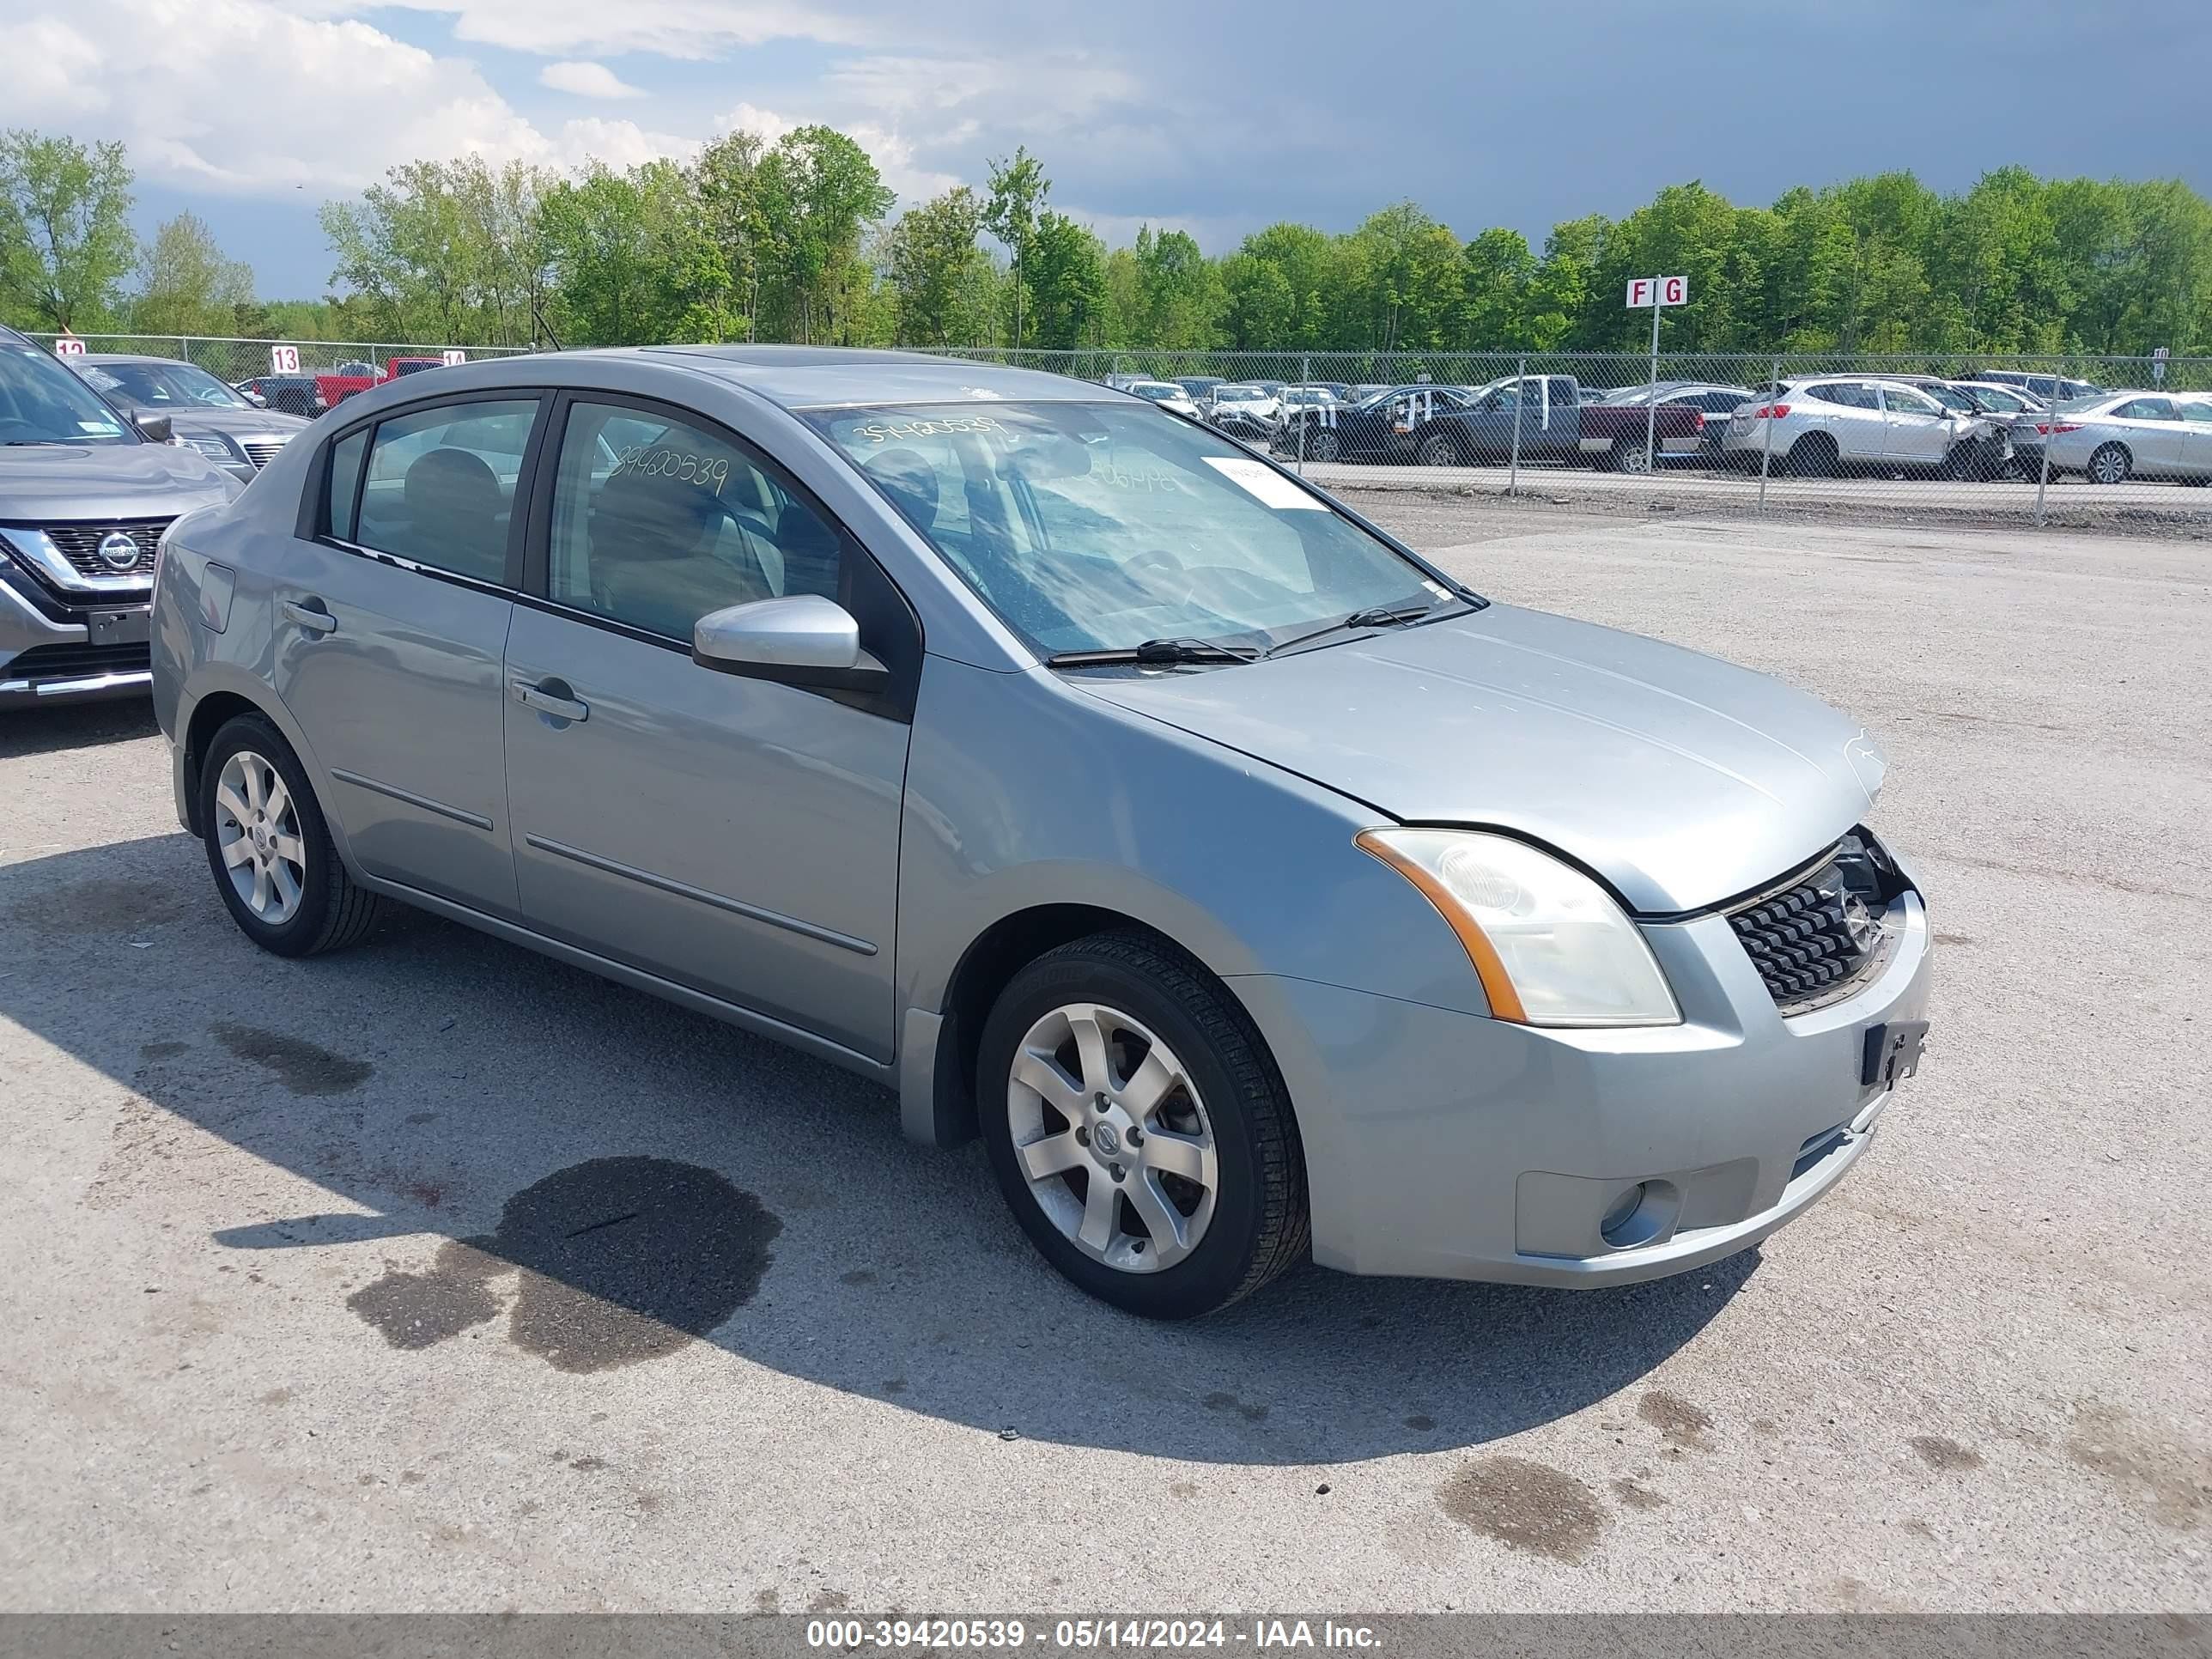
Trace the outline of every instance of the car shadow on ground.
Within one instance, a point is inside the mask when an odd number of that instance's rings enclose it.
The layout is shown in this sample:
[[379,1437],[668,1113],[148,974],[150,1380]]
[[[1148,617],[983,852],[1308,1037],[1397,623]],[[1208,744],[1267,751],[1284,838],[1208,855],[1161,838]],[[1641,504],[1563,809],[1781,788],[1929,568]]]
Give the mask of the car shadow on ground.
[[574,1374],[646,1365],[698,1340],[793,1376],[995,1432],[1159,1455],[1237,1463],[1323,1463],[1479,1444],[1552,1420],[1615,1394],[1691,1339],[1757,1268],[1756,1253],[1658,1284],[1583,1293],[1346,1276],[1308,1266],[1212,1319],[1150,1325],[1083,1297],[1045,1267],[1010,1218],[976,1148],[928,1152],[902,1140],[886,1092],[827,1065],[461,927],[408,914],[356,950],[301,963],[270,957],[243,939],[216,899],[202,848],[181,834],[64,853],[0,868],[0,956],[36,969],[0,975],[0,1015],[134,1091],[85,1202],[141,1212],[172,1240],[204,1221],[206,1295],[224,1295],[291,1252],[344,1253],[349,1292],[328,1294],[331,1316],[434,1367],[451,1338],[498,1334],[556,1369]]
[[150,703],[143,695],[133,699],[91,702],[37,709],[34,715],[0,713],[0,761],[155,736],[158,729]]

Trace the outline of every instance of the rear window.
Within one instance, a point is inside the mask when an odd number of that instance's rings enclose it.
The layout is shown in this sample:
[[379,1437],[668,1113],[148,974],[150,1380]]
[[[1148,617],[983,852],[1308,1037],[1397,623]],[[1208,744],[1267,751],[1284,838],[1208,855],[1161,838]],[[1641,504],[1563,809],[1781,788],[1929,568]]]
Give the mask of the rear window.
[[438,405],[388,419],[376,428],[361,490],[355,539],[363,545],[484,582],[500,584],[507,581],[507,550],[522,459],[539,404],[534,398]]

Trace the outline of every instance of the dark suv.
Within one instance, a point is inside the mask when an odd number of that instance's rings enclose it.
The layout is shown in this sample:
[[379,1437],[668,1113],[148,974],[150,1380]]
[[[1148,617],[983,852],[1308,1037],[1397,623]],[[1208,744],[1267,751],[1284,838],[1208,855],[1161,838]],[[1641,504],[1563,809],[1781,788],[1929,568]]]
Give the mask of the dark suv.
[[167,415],[146,414],[127,419],[63,364],[15,331],[0,326],[0,707],[144,694],[149,683],[148,605],[158,542],[168,526],[185,512],[234,498],[240,486],[198,452],[173,444]]

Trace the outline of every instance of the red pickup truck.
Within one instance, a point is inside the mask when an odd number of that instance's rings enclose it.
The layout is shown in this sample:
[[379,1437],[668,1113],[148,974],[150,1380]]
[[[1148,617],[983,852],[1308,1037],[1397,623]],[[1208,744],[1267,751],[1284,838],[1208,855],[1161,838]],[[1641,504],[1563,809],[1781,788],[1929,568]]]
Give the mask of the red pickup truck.
[[443,357],[417,356],[395,356],[388,359],[385,369],[369,374],[319,374],[314,376],[317,392],[325,409],[387,380],[402,375],[444,366]]

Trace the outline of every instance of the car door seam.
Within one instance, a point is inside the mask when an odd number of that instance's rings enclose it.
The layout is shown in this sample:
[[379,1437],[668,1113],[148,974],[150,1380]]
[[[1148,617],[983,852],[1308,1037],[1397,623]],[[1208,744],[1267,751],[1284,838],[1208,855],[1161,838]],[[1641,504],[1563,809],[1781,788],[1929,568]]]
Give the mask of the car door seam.
[[873,942],[751,904],[526,831],[522,838],[528,847],[679,896],[867,957],[878,955],[878,947]]
[[334,779],[488,832],[494,831],[495,825],[491,818],[344,769],[329,768],[329,775]]

